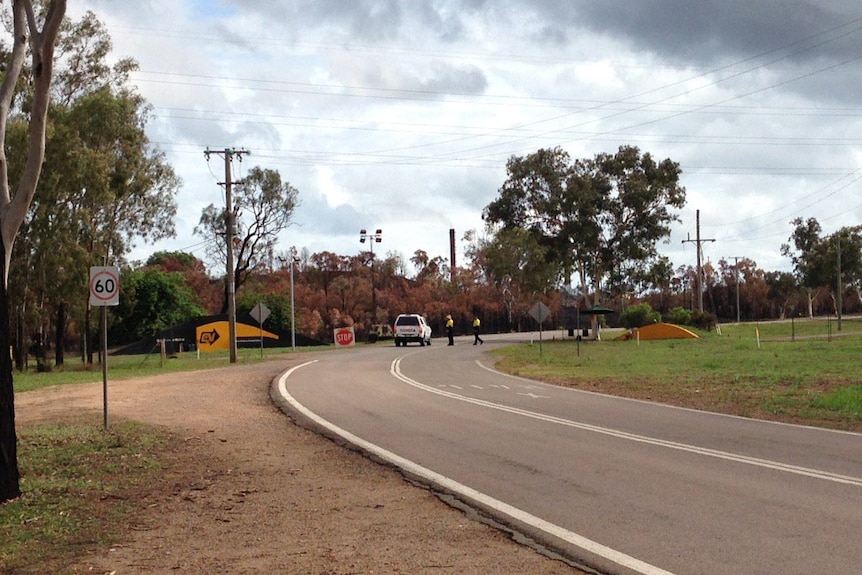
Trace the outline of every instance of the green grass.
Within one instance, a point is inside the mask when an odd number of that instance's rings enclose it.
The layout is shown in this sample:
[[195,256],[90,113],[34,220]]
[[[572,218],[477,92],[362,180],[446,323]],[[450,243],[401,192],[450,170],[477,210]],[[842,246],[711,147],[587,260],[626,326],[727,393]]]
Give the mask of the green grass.
[[112,543],[126,527],[132,508],[137,503],[135,493],[139,485],[157,482],[162,468],[159,456],[168,440],[167,433],[157,428],[124,422],[106,431],[99,427],[79,425],[56,425],[33,427],[20,431],[18,449],[22,496],[0,506],[0,573],[65,573],[71,558],[80,556],[88,550]]
[[825,319],[721,326],[721,333],[701,333],[697,340],[613,341],[612,337],[620,332],[606,331],[602,342],[582,342],[579,347],[572,340],[544,342],[541,351],[536,343],[508,347],[497,351],[498,368],[509,373],[578,388],[751,417],[862,431],[862,363],[859,358],[862,347],[862,319],[845,319],[840,333],[833,317],[830,327]]
[[[159,354],[143,355],[108,356],[108,380],[119,380],[174,372],[195,371],[229,366],[229,356],[227,350],[197,354],[189,352],[162,359]],[[52,368],[48,371],[37,371],[34,366],[23,372],[16,371],[13,375],[15,393],[28,391],[54,385],[97,382],[102,380],[102,364],[84,365],[79,358],[67,357],[63,366]],[[287,357],[293,352],[288,348],[265,348],[262,359],[260,349],[238,349],[238,363],[251,363]],[[297,352],[304,352],[330,348],[324,347],[299,347]]]
[[775,339],[786,340],[819,338],[824,339],[837,338],[862,334],[862,318],[854,316],[842,318],[840,332],[838,328],[838,323],[836,317],[811,319],[805,318],[799,318],[792,320],[775,321],[758,323],[724,324],[720,326],[722,336],[741,338],[755,338],[758,331],[762,340],[770,340]]

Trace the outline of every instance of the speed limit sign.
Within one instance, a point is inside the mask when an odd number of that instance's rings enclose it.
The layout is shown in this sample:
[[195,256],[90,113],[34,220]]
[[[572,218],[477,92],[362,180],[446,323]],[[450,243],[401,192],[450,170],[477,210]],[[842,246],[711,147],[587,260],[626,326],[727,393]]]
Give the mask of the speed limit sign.
[[89,293],[90,291],[90,305],[95,306],[114,306],[119,304],[119,272],[117,267],[107,266],[95,266],[90,268]]

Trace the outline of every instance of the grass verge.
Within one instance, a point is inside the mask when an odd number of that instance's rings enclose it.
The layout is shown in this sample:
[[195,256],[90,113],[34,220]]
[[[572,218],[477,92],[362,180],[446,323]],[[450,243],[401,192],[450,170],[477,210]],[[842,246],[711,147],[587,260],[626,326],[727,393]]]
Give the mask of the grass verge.
[[140,490],[159,482],[169,435],[163,429],[132,423],[120,423],[107,430],[91,425],[45,425],[19,430],[19,464],[23,496],[0,506],[0,572],[20,575],[49,573],[58,574],[71,573],[66,566],[89,550],[111,544],[127,529],[130,515],[140,504]]
[[[118,380],[177,372],[194,371],[222,368],[229,366],[228,352],[207,352],[199,355],[188,352],[163,359],[157,354],[143,355],[108,356],[108,380]],[[13,376],[15,393],[18,393],[55,385],[79,383],[90,383],[102,380],[102,364],[85,365],[78,360],[68,359],[64,365],[45,371],[30,369],[20,372],[16,371]],[[260,349],[238,349],[238,362],[247,364],[289,357],[293,352],[281,348],[267,349],[261,354]],[[302,348],[303,352],[323,350],[330,348],[324,346]]]
[[511,346],[495,351],[499,369],[515,375],[581,389],[748,417],[856,431],[862,431],[862,364],[859,360],[862,338],[859,332],[829,333],[825,322],[815,323],[798,321],[794,324],[723,326],[722,334],[700,333],[700,339],[688,340],[575,342],[569,340]]

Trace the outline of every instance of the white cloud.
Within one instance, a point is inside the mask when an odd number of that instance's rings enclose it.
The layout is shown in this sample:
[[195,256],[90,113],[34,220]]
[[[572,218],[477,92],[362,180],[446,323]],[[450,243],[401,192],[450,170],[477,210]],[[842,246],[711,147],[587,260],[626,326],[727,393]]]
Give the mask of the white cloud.
[[90,8],[105,22],[114,40],[116,57],[132,56],[142,64],[133,81],[155,109],[148,133],[186,182],[180,196],[179,238],[155,247],[140,246],[136,257],[143,260],[151,249],[179,249],[199,243],[190,233],[204,205],[221,201],[218,167],[212,176],[203,155],[204,148],[244,147],[252,151],[247,163],[277,170],[299,190],[301,203],[293,225],[283,236],[284,245],[349,254],[359,251],[358,232],[361,227],[385,229],[385,251],[448,256],[448,229],[453,226],[459,239],[466,230],[482,228],[481,212],[504,181],[506,158],[558,144],[577,159],[629,144],[680,163],[689,200],[668,244],[660,248],[677,266],[694,262],[694,250],[682,241],[695,227],[695,212],[700,209],[702,233],[717,240],[703,249],[714,260],[728,256],[754,257],[764,269],[789,269],[780,251],[794,217],[817,217],[827,232],[859,223],[862,145],[858,127],[861,95],[856,85],[862,65],[862,9],[856,2],[799,0],[779,19],[771,5],[730,0],[702,2],[609,2],[540,0],[415,2],[316,0],[241,2],[81,0],[68,7],[73,17]]

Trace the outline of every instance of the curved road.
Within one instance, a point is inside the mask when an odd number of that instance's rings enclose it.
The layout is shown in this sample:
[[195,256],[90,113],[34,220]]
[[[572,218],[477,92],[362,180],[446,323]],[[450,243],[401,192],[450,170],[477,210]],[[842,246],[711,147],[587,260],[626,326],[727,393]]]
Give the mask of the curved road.
[[326,352],[280,377],[278,391],[292,410],[333,433],[474,506],[540,543],[600,572],[649,575],[858,573],[862,562],[862,439],[861,435],[734,418],[546,385],[494,372],[483,352],[501,340],[488,337],[484,346],[473,346],[463,338],[452,348],[438,340],[430,347],[397,348],[383,345]]

